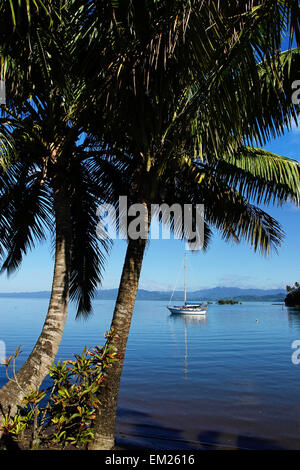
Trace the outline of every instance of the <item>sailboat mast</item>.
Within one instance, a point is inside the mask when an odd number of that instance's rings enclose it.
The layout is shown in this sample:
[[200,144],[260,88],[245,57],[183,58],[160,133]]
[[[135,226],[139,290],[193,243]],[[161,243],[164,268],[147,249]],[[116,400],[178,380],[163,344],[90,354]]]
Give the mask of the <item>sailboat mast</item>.
[[186,304],[186,296],[187,298],[186,293],[186,255],[187,255],[185,252],[184,261],[184,304]]

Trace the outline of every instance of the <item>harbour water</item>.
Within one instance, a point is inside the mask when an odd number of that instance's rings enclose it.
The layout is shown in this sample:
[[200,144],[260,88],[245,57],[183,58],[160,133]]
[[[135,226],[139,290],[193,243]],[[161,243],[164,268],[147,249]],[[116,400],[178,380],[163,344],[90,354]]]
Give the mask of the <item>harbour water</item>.
[[[270,303],[248,302],[241,305],[209,305],[207,316],[203,318],[191,316],[172,316],[166,308],[166,302],[137,300],[128,344],[119,397],[117,428],[117,440],[119,444],[154,449],[192,449],[231,448],[254,449],[300,449],[300,368],[295,341],[300,340],[300,312]],[[0,343],[5,346],[6,355],[11,355],[20,344],[22,352],[16,367],[24,361],[31,350],[41,330],[47,308],[47,299],[0,298]],[[84,346],[93,347],[104,343],[104,334],[109,328],[115,301],[105,301],[95,300],[93,317],[87,320],[75,320],[75,309],[71,307],[64,336],[57,358],[67,359],[72,358],[72,354],[82,352]],[[0,367],[0,386],[6,381],[4,367]]]

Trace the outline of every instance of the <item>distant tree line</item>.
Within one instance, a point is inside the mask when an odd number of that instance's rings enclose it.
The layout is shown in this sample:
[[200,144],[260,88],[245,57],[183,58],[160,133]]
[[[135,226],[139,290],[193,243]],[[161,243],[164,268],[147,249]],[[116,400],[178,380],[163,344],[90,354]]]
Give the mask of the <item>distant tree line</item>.
[[220,305],[228,304],[232,305],[240,303],[239,302],[235,300],[231,299],[221,299],[216,302]]

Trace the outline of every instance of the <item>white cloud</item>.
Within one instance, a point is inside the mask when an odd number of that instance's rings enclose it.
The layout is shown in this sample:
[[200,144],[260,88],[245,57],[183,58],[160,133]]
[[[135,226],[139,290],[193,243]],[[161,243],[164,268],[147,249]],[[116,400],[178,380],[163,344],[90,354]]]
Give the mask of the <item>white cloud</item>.
[[218,279],[220,280],[219,281],[219,285],[223,285],[227,287],[238,287],[249,288],[256,287],[255,281],[258,281],[255,277],[247,275],[228,274]]

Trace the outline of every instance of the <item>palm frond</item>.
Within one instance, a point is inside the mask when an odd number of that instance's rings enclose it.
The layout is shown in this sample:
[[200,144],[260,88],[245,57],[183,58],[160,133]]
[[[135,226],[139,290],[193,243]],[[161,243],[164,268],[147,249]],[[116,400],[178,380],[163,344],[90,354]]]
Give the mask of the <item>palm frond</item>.
[[9,182],[3,187],[0,197],[0,225],[3,236],[1,241],[5,251],[2,255],[3,260],[1,272],[6,271],[9,275],[17,269],[26,253],[35,246],[36,241],[40,241],[45,238],[48,228],[51,224],[51,207],[49,201],[48,192],[46,188],[40,185],[38,172],[33,167],[29,174],[27,165],[16,164],[13,169],[7,170],[7,175],[2,175],[2,180],[4,179]]
[[215,167],[216,173],[220,175],[227,184],[236,189],[248,199],[254,201],[258,204],[263,204],[267,205],[271,203],[281,205],[288,201],[293,203],[299,206],[300,200],[300,164],[296,161],[272,153],[262,149],[248,147],[244,147],[234,156],[225,156],[224,160],[219,160]]
[[9,133],[7,133],[5,129],[1,130],[1,126],[0,128],[0,166],[4,170],[12,163],[13,163],[16,158],[16,151],[15,147],[14,142]]
[[105,260],[111,245],[111,240],[103,238],[98,239],[97,228],[99,221],[97,215],[97,208],[100,201],[100,197],[101,190],[92,183],[88,170],[82,164],[73,166],[74,177],[72,183],[76,189],[73,194],[71,201],[72,227],[72,248],[71,265],[70,288],[70,298],[76,302],[77,306],[77,317],[84,316],[88,316],[92,310],[92,301],[97,289],[101,284],[103,274],[105,266]]

